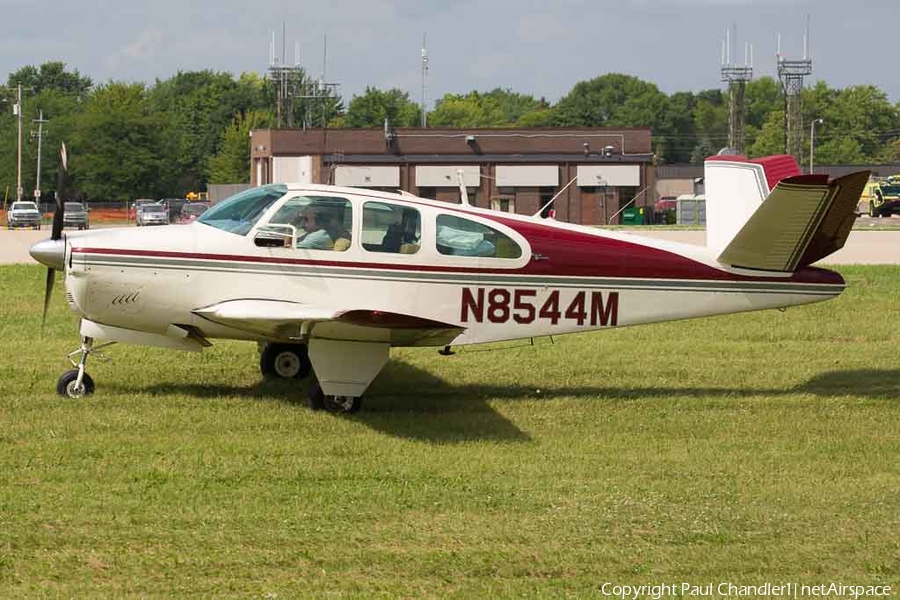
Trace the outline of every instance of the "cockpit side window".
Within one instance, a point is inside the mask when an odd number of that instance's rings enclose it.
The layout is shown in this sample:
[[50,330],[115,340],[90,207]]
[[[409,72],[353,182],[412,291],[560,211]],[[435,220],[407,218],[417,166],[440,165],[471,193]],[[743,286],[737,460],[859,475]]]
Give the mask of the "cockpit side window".
[[345,198],[326,196],[298,196],[289,199],[282,205],[265,226],[261,227],[257,239],[257,245],[275,245],[268,242],[260,244],[261,238],[267,240],[278,238],[282,239],[282,245],[304,249],[346,251],[351,247],[352,204]]
[[436,242],[438,252],[444,255],[461,256],[489,257],[507,259],[514,259],[522,257],[522,249],[513,239],[497,230],[486,225],[456,216],[443,214],[438,216],[436,222]]
[[420,250],[421,228],[421,219],[419,211],[414,208],[383,202],[371,202],[364,203],[363,212],[362,244],[367,251],[406,254],[415,254]]
[[197,219],[197,222],[239,235],[246,235],[253,227],[270,206],[286,194],[288,190],[287,186],[282,184],[272,184],[266,186],[251,188],[228,198],[218,203]]

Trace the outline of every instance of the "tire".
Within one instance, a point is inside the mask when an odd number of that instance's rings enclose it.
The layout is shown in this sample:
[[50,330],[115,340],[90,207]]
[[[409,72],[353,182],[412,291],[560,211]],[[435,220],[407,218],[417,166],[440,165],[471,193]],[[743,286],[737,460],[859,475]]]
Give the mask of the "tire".
[[266,344],[260,356],[260,370],[264,377],[287,379],[304,379],[309,376],[312,366],[308,356],[307,347],[303,344],[285,344],[272,343]]
[[314,376],[311,381],[309,392],[308,403],[309,408],[314,411],[323,410],[332,413],[354,414],[360,411],[363,401],[362,395],[358,397],[325,395],[317,380]]
[[59,378],[56,388],[57,394],[64,397],[75,399],[79,399],[89,395],[93,394],[95,387],[92,379],[86,372],[83,377],[81,390],[76,390],[74,386],[78,376],[78,369],[73,369],[66,372]]

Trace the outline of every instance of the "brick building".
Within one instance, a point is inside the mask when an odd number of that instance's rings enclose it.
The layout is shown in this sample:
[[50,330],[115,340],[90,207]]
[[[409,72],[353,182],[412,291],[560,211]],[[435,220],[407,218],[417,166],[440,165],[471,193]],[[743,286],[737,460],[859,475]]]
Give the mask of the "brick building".
[[616,212],[636,196],[635,205],[653,205],[656,185],[649,128],[457,129],[427,128],[403,128],[384,131],[371,129],[255,130],[251,132],[251,184],[256,185],[277,182],[323,183],[396,191],[401,189],[418,196],[456,203],[460,202],[459,179],[461,173],[470,202],[478,206],[531,215],[565,187],[553,205],[558,220],[591,225],[619,222]]

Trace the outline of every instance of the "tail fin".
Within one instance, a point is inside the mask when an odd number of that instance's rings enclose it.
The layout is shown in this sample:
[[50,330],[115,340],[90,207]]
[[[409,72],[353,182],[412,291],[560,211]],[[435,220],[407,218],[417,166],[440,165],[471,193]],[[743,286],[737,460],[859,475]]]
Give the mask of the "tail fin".
[[750,161],[743,157],[713,157],[706,164],[707,229],[707,246],[718,253],[718,261],[737,267],[761,270],[791,272],[829,255],[843,246],[852,227],[856,204],[868,178],[869,172],[858,172],[829,182],[827,175],[801,175],[792,156],[779,156]]

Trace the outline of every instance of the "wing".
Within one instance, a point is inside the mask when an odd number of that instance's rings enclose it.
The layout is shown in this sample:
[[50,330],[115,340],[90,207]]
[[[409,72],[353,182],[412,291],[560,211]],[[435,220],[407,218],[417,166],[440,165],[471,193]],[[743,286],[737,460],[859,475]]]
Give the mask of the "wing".
[[463,332],[464,328],[452,324],[435,321],[412,315],[366,309],[335,309],[319,307],[288,301],[265,299],[234,299],[194,310],[194,314],[209,321],[251,333],[265,339],[276,340],[296,340],[307,336],[337,340],[390,342],[394,346],[435,346],[448,344]]

